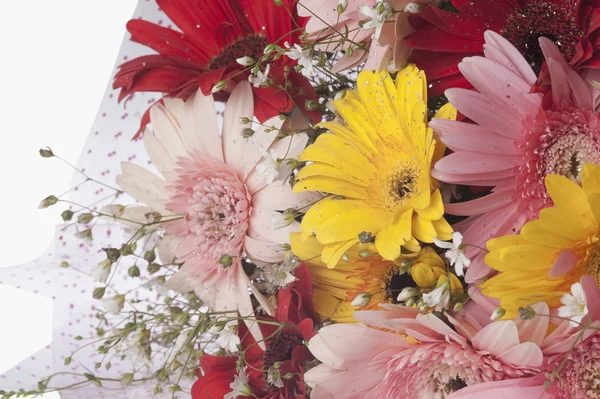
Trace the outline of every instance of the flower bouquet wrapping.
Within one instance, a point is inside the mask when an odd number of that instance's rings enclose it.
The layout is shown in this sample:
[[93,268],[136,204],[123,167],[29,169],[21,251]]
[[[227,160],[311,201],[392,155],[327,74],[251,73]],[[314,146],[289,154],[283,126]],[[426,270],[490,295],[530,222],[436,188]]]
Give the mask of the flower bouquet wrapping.
[[[109,169],[97,176],[78,166],[75,189],[91,186],[103,195],[87,203],[76,195],[49,196],[40,203],[41,208],[64,206],[60,235],[74,237],[94,257],[82,257],[73,248],[60,258],[65,274],[74,270],[95,284],[84,296],[93,301],[93,326],[59,360],[67,367],[39,377],[37,387],[1,389],[1,399],[58,391],[79,398],[91,386],[99,397],[350,399],[600,398],[600,75],[600,1],[590,0],[436,0],[155,0],[161,19],[133,18],[126,27],[138,53],[118,64],[110,97],[124,106],[136,104],[136,115],[123,114],[115,128],[132,140],[115,147],[129,154],[114,177]],[[48,147],[40,156],[63,160]]]

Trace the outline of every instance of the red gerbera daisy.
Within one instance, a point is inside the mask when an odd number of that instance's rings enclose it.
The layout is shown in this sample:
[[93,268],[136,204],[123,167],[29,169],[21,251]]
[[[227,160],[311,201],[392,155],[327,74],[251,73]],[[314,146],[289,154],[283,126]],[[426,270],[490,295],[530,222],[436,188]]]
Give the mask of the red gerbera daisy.
[[407,45],[413,49],[412,60],[419,68],[424,69],[431,84],[430,95],[438,95],[452,87],[470,88],[470,84],[460,73],[457,65],[466,56],[482,55],[485,30],[492,30],[501,34],[511,42],[525,57],[537,73],[541,70],[544,59],[538,44],[539,37],[546,37],[554,41],[559,47],[563,55],[576,70],[600,68],[600,0],[450,0],[451,4],[443,3],[442,8],[429,7],[422,12],[411,16],[408,20],[416,31],[407,37]]
[[[278,309],[274,318],[267,316],[261,318],[266,322],[280,322],[285,326],[280,330],[275,325],[266,323],[259,325],[265,338],[266,349],[264,350],[257,344],[244,323],[240,323],[238,333],[241,339],[241,346],[244,353],[244,362],[248,365],[246,373],[249,379],[249,384],[255,397],[263,399],[306,399],[306,387],[303,379],[305,363],[314,359],[306,344],[315,334],[313,328],[316,317],[312,301],[313,291],[310,273],[306,265],[302,264],[293,274],[298,278],[287,287],[279,290],[277,294]],[[236,357],[220,357],[205,355],[201,358],[201,366],[204,373],[192,387],[192,399],[204,399],[220,397],[232,390],[229,386],[236,373]],[[278,374],[273,382],[273,373],[269,379],[269,371],[276,369]]]
[[[158,5],[180,30],[169,29],[140,19],[128,21],[127,28],[132,35],[131,40],[152,48],[159,54],[143,56],[122,64],[115,78],[113,87],[121,89],[119,100],[125,98],[136,92],[161,92],[167,96],[187,100],[199,87],[205,95],[210,95],[213,88],[219,81],[228,80],[228,86],[216,96],[224,101],[237,82],[247,79],[250,73],[247,68],[237,63],[236,59],[248,56],[256,60],[262,57],[266,45],[273,44],[283,46],[285,42],[294,43],[298,41],[302,20],[297,17],[295,0],[282,0],[283,6],[278,6],[271,0],[155,0]],[[283,86],[289,82],[288,89],[253,87],[255,98],[255,115],[261,122],[282,112],[290,112],[293,106],[292,95],[295,101],[303,112],[306,98],[316,98],[310,82],[292,68],[294,61],[284,56],[270,64],[269,77]],[[316,121],[318,116],[314,113],[304,112]]]

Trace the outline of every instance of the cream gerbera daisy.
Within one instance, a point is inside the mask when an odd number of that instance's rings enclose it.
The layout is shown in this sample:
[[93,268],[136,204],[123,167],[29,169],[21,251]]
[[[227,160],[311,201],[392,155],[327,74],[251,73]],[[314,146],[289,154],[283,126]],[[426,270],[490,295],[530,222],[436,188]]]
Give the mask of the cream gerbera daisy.
[[[395,260],[404,252],[419,252],[421,242],[432,243],[434,239],[449,240],[453,230],[443,217],[444,211],[441,194],[430,174],[431,166],[443,153],[443,148],[436,145],[432,130],[427,124],[427,83],[424,73],[411,64],[398,73],[395,85],[388,72],[362,71],[358,77],[357,90],[349,92],[343,99],[334,101],[334,105],[346,123],[331,122],[320,124],[331,132],[322,135],[302,153],[299,160],[309,162],[296,176],[295,192],[318,191],[332,194],[309,209],[302,222],[301,232],[314,236],[324,246],[322,257],[329,267],[334,267],[349,249],[358,244],[374,239],[376,249],[384,259]],[[448,105],[442,108],[436,116],[440,118],[455,119],[455,109]]]
[[[228,101],[223,118],[223,127],[220,133],[213,98],[199,92],[187,101],[164,99],[165,105],[157,104],[150,111],[152,130],[144,133],[144,143],[152,161],[163,177],[158,176],[139,166],[129,163],[122,164],[123,174],[117,177],[117,182],[124,191],[162,215],[178,215],[183,217],[164,224],[170,239],[176,243],[175,254],[183,266],[167,283],[170,288],[179,291],[193,291],[211,308],[218,311],[238,309],[242,317],[250,315],[253,309],[248,287],[252,289],[260,301],[261,297],[242,269],[242,260],[247,258],[260,265],[284,261],[285,252],[280,245],[288,242],[290,232],[299,230],[298,221],[276,230],[270,227],[270,220],[274,215],[289,208],[301,209],[314,201],[314,196],[293,194],[290,186],[279,182],[268,184],[267,179],[255,168],[264,159],[261,150],[276,154],[280,158],[296,158],[304,148],[308,139],[305,134],[298,134],[278,140],[276,132],[260,128],[249,138],[244,138],[241,118],[253,118],[253,95],[249,84],[243,81],[237,85]],[[276,117],[266,122],[265,126],[280,128],[283,122]],[[269,308],[264,300],[263,307]]]

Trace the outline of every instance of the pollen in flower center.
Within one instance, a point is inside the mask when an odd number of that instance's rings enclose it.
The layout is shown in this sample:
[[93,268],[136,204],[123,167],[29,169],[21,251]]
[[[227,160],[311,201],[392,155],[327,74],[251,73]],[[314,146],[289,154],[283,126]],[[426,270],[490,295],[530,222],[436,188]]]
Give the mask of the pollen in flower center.
[[219,259],[223,254],[234,255],[238,252],[247,229],[250,207],[250,197],[245,186],[240,180],[235,172],[222,162],[214,160],[204,160],[197,163],[193,161],[181,161],[180,166],[180,174],[173,189],[172,202],[174,209],[184,210],[186,224],[188,231],[196,236],[198,246],[197,251],[201,251],[205,256]]
[[418,183],[421,172],[420,168],[412,162],[398,161],[392,170],[390,170],[387,180],[384,185],[383,198],[386,209],[392,211],[403,204],[405,200],[409,199],[416,195],[419,191],[419,185]]
[[531,201],[538,201],[536,208],[553,205],[544,186],[544,177],[550,174],[558,174],[566,177],[581,185],[581,170],[584,164],[589,163],[600,165],[600,128],[599,115],[587,109],[577,109],[566,106],[562,109],[550,110],[535,119],[532,130],[526,134],[525,140],[519,145],[525,156],[524,161],[520,169],[518,179],[520,183],[517,187],[523,197]]
[[218,55],[211,61],[209,66],[212,70],[231,65],[235,65],[237,59],[247,56],[251,57],[255,60],[257,60],[263,55],[265,47],[269,44],[268,40],[262,35],[252,35],[240,39],[224,47]]
[[540,71],[544,58],[538,42],[539,37],[546,37],[556,43],[567,60],[571,59],[575,51],[575,47],[583,33],[577,26],[576,17],[573,6],[556,4],[550,1],[538,1],[534,0],[524,6],[508,17],[506,22],[500,33],[514,45],[525,57],[536,73]]

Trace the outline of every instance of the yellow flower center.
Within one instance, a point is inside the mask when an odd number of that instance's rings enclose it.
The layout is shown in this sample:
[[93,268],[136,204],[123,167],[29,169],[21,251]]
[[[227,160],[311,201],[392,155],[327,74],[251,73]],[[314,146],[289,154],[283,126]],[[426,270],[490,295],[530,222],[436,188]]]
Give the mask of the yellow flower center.
[[394,167],[390,171],[383,190],[383,198],[386,209],[393,211],[399,206],[403,205],[404,201],[413,197],[419,192],[419,186],[418,181],[421,174],[421,170],[416,163],[408,161],[398,161]]

